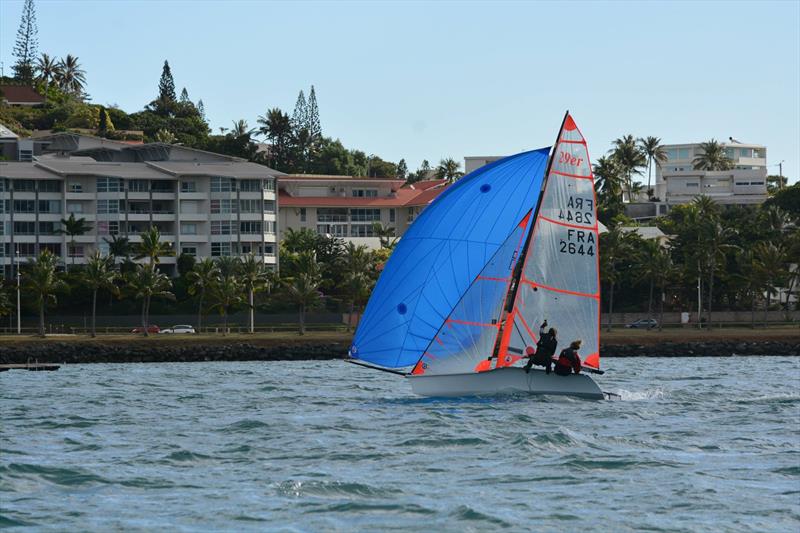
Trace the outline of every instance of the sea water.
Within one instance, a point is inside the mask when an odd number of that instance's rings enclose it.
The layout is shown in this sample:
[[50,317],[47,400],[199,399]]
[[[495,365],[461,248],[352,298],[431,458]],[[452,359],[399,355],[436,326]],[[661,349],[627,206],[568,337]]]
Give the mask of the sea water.
[[429,400],[412,396],[404,378],[353,366],[340,361],[94,365],[69,365],[55,372],[0,372],[0,526],[19,526],[19,530],[326,531],[372,530],[480,531],[502,529],[548,531],[800,531],[800,357],[605,359],[606,375],[597,377],[602,389],[622,395],[619,401],[599,401],[523,396]]

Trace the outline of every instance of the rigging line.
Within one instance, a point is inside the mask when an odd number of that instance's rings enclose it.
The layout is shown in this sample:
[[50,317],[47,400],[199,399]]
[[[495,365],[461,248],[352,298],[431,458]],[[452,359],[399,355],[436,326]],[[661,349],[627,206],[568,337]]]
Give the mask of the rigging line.
[[359,366],[371,369],[399,375],[404,377],[408,375],[408,373],[391,369],[374,366],[357,360],[351,359],[345,359],[345,362]]
[[550,291],[573,295],[583,297],[595,299],[599,299],[599,294],[593,294],[580,292],[557,288],[545,285],[540,283],[527,280],[523,280],[523,282],[537,288],[542,288]]

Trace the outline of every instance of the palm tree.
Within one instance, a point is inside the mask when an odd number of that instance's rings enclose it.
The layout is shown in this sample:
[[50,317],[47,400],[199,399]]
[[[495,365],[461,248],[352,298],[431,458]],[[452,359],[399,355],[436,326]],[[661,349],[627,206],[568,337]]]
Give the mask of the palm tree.
[[749,296],[751,309],[751,329],[755,329],[755,312],[758,295],[765,285],[764,273],[759,267],[754,251],[749,249],[739,249],[736,258],[737,263],[741,274],[737,277],[747,295]]
[[322,279],[320,266],[313,251],[307,251],[296,254],[295,261],[296,275],[283,280],[283,285],[290,300],[297,305],[299,316],[299,335],[305,335],[305,316],[308,309],[312,308],[319,303],[321,296],[319,289]]
[[438,179],[446,179],[450,184],[459,178],[465,174],[460,171],[460,163],[451,158],[446,158],[441,160],[439,165],[436,170],[436,175]]
[[61,89],[72,93],[78,96],[82,93],[86,83],[85,72],[80,66],[77,57],[69,54],[59,62],[58,69],[57,81]]
[[61,227],[57,231],[58,234],[62,234],[68,236],[70,239],[70,249],[73,249],[73,253],[69,254],[72,260],[72,264],[74,265],[74,251],[75,237],[83,235],[91,231],[92,225],[82,217],[76,219],[74,213],[71,213],[68,219],[60,219]]
[[373,222],[373,231],[379,238],[381,248],[392,250],[396,245],[399,239],[395,234],[395,227],[385,226],[379,222]]
[[148,258],[151,265],[156,264],[160,262],[159,258],[163,256],[170,256],[174,254],[171,248],[171,243],[162,242],[160,232],[156,226],[151,226],[149,229],[141,234],[141,242],[136,245],[136,259]]
[[632,201],[633,177],[634,174],[641,174],[639,168],[645,166],[646,162],[645,155],[637,144],[633,135],[626,135],[613,141],[614,147],[610,152],[612,156],[620,166],[624,177],[624,184],[627,189],[629,202]]
[[239,265],[238,277],[248,295],[249,317],[249,332],[254,334],[254,297],[256,292],[265,291],[269,291],[272,286],[272,280],[270,274],[265,267],[263,261],[256,259],[255,254],[249,254],[245,258]]
[[658,240],[653,239],[644,241],[638,255],[637,268],[637,277],[641,280],[649,281],[648,313],[648,318],[652,320],[652,304],[654,288],[657,279],[663,266],[663,256],[665,253],[661,245]]
[[735,233],[733,229],[722,225],[716,218],[707,218],[702,221],[700,226],[699,259],[704,266],[708,277],[707,318],[708,327],[712,327],[712,312],[714,280],[717,266],[725,261],[725,252],[735,248],[730,242]]
[[611,331],[612,323],[614,288],[618,277],[617,266],[630,248],[634,233],[624,233],[617,226],[600,236],[600,264],[601,280],[605,282],[609,285],[609,298],[607,331]]
[[288,163],[289,157],[289,148],[292,132],[291,120],[289,116],[278,108],[274,108],[267,111],[266,116],[259,116],[257,121],[261,126],[258,131],[268,138],[272,145],[269,152],[269,161],[271,166],[283,168]]
[[754,250],[756,261],[756,268],[763,281],[762,290],[766,291],[767,300],[764,313],[764,327],[767,327],[767,322],[768,312],[771,305],[771,300],[772,294],[776,293],[779,285],[786,273],[784,269],[786,260],[784,248],[771,242],[760,242],[755,245]]
[[368,290],[372,280],[369,274],[373,267],[371,255],[366,245],[357,246],[350,241],[346,246],[343,255],[340,260],[340,267],[344,274],[342,285],[350,300],[349,315],[347,329],[349,331],[352,325],[354,312],[356,305]]
[[232,121],[233,127],[230,134],[237,138],[245,136],[250,135],[256,131],[255,129],[249,127],[247,121],[243,119],[239,119],[238,121]]
[[[227,335],[228,325],[228,317],[230,308],[236,305],[245,302],[242,293],[243,286],[234,271],[228,274],[223,273],[218,279],[211,287],[210,295],[212,299],[212,308],[217,308],[223,318],[223,335]],[[219,270],[224,273],[225,267],[220,265]]]
[[0,287],[0,316],[6,316],[12,311],[12,307],[11,300],[7,292],[4,288]]
[[113,293],[117,293],[118,289],[115,283],[118,275],[114,269],[113,261],[110,256],[102,256],[99,251],[95,251],[88,259],[86,266],[81,272],[81,278],[86,287],[92,290],[92,305],[91,326],[90,337],[96,337],[96,303],[98,290],[102,289],[106,289]]
[[127,285],[134,298],[142,300],[142,305],[141,318],[144,335],[148,337],[149,316],[150,306],[152,298],[159,297],[174,299],[174,295],[170,291],[172,284],[170,278],[165,274],[161,272],[152,264],[136,265],[135,271],[127,278]]
[[648,196],[652,197],[651,178],[651,173],[653,164],[660,167],[660,165],[668,160],[666,149],[661,144],[661,139],[653,136],[649,136],[645,138],[641,138],[638,140],[641,152],[642,151],[647,159],[648,180],[647,187]]
[[48,303],[56,303],[56,292],[65,287],[65,283],[61,280],[57,271],[58,259],[50,250],[44,249],[39,256],[28,261],[28,267],[23,273],[25,290],[31,293],[39,310],[39,335],[45,337],[45,308]]
[[192,270],[187,275],[190,284],[188,290],[189,294],[198,296],[198,315],[197,322],[198,324],[197,333],[201,333],[204,304],[206,295],[219,280],[220,273],[216,263],[211,258],[206,258],[196,263]]
[[44,103],[46,104],[51,81],[55,80],[60,74],[60,67],[59,63],[56,59],[51,57],[47,53],[43,53],[37,60],[36,69],[40,81],[44,82],[45,86]]
[[726,155],[724,146],[713,138],[712,140],[700,144],[700,148],[703,152],[697,155],[693,160],[693,167],[697,170],[706,170],[711,171],[728,170],[734,167],[734,162]]

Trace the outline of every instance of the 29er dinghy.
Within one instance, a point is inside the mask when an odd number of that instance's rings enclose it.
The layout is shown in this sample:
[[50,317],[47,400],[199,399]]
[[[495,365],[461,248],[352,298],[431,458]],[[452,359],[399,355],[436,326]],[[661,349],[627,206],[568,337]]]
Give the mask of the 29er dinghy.
[[434,396],[456,396],[521,392],[603,399],[603,392],[586,373],[567,376],[550,375],[535,367],[527,374],[520,364],[527,349],[536,345],[539,325],[545,320],[558,330],[559,350],[573,340],[583,340],[584,369],[599,373],[599,305],[598,230],[593,176],[585,140],[568,112],[563,121],[552,155],[548,147],[504,158],[465,176],[427,207],[403,236],[386,265],[366,307],[349,352],[352,362],[373,365],[404,375],[417,395]]

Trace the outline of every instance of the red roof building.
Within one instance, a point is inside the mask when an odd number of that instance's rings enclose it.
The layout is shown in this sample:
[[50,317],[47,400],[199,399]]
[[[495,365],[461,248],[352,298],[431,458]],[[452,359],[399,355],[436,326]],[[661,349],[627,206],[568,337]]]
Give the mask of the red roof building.
[[30,86],[14,85],[0,85],[0,98],[9,105],[16,106],[37,106],[44,104],[44,97],[38,93]]

